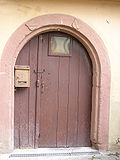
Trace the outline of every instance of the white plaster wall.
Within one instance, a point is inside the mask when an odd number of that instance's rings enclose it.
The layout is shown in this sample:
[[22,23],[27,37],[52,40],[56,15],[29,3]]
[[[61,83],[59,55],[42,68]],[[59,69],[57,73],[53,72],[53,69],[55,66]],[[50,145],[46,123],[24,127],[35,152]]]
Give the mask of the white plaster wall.
[[61,1],[53,0],[0,0],[0,57],[1,57],[3,49],[7,41],[12,34],[21,24],[30,19],[37,16],[45,14],[55,13],[59,13],[68,14],[76,17],[82,20],[88,24],[90,26],[97,32],[104,42],[108,51],[110,59],[111,67],[111,98],[110,105],[111,103],[110,112],[110,123],[109,138],[109,142],[110,146],[119,146],[119,144],[115,145],[116,141],[120,136],[120,65],[119,67],[120,61],[119,63],[120,55],[120,1],[116,0],[100,0],[102,1],[94,0],[59,0]]

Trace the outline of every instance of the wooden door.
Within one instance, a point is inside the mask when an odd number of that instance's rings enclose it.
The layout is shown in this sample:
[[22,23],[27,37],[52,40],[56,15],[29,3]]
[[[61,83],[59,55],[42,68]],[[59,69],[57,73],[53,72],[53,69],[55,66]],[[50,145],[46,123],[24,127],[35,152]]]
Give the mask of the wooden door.
[[91,104],[92,94],[91,90],[92,84],[92,67],[90,59],[86,50],[81,43],[71,36],[63,33],[53,32],[51,33],[47,33],[37,36],[27,43],[20,53],[15,64],[20,65],[30,65],[30,77],[31,79],[30,84],[30,88],[17,88],[15,92],[15,147],[19,148],[34,147],[71,147],[90,146],[90,135],[91,113]]

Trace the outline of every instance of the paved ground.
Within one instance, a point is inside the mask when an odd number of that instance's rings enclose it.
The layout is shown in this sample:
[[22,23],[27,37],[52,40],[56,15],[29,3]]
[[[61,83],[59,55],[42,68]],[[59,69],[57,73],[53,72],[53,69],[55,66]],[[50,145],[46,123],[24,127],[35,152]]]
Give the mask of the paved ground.
[[120,150],[116,151],[99,152],[96,150],[89,148],[71,148],[69,149],[37,149],[31,150],[33,149],[23,150],[14,150],[12,153],[8,154],[1,154],[0,156],[0,160],[120,160]]

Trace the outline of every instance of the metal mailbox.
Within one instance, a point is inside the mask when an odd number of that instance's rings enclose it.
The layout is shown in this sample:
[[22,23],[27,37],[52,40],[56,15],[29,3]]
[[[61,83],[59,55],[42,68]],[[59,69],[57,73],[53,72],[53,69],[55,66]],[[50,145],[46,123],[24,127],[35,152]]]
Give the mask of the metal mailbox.
[[22,87],[20,88],[25,87],[30,87],[30,66],[16,65],[15,68],[15,74],[14,83],[15,87]]

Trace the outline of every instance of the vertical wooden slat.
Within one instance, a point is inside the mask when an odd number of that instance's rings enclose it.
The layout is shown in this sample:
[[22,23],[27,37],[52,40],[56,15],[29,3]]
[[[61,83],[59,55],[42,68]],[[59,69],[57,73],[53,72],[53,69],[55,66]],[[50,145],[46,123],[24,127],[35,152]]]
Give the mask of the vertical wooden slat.
[[42,70],[42,61],[43,47],[43,43],[42,45],[43,41],[43,37],[44,36],[40,35],[38,37],[38,44],[37,59],[37,73],[38,71],[37,76],[37,81],[39,82],[37,87],[36,90],[36,107],[35,122],[35,126],[36,130],[35,135],[35,147],[39,147],[40,135],[40,125],[41,125],[40,121],[41,117],[40,118],[41,104],[41,73],[40,73]]
[[[16,98],[15,102],[18,99],[18,101],[14,103],[16,104],[15,105],[17,106],[15,110],[15,120],[18,119],[17,116],[19,117],[19,124],[18,123],[17,125],[19,125],[19,136],[18,138],[19,142],[20,148],[23,148],[28,146],[28,134],[29,136],[28,130],[29,126],[28,128],[28,114],[29,108],[28,110],[29,106],[28,104],[29,96],[29,92],[28,88],[17,88],[16,93],[17,98],[15,97]],[[19,65],[28,65],[29,63],[29,43],[27,43],[23,49],[21,51],[18,57],[18,61],[16,61],[16,64]],[[15,126],[16,124],[16,123],[15,121]],[[15,135],[16,137],[16,132]]]
[[58,58],[56,57],[49,57],[48,54],[48,35],[46,34],[47,35],[43,35],[43,43],[42,66],[42,70],[45,69],[45,71],[43,74],[43,79],[45,87],[44,86],[44,91],[45,92],[41,93],[41,98],[40,117],[40,138],[39,147],[56,147],[56,128],[57,116],[58,98],[58,66]]
[[67,145],[68,147],[72,147],[76,146],[77,140],[77,119],[78,103],[78,74],[79,58],[79,48],[77,42],[76,44],[74,40],[73,39],[72,48],[72,57],[70,57],[70,67],[69,84],[69,98],[68,115],[68,130]]
[[35,139],[35,123],[36,123],[35,119],[35,115],[36,99],[36,80],[37,76],[35,72],[34,74],[34,71],[37,71],[37,60],[38,44],[38,36],[34,38],[30,41],[30,60],[29,58],[30,62],[30,81],[29,96],[29,136],[28,134],[29,140],[29,147],[34,147]]
[[[20,118],[19,105],[17,104],[20,104],[20,100],[19,96],[20,98],[19,94],[20,90],[16,90],[16,88],[14,94],[15,92],[15,97],[14,106],[15,104],[14,113],[14,144],[15,148],[20,148]],[[16,64],[20,64],[20,60],[22,60],[18,57],[22,57],[21,56],[20,52],[16,61]]]
[[79,81],[79,103],[78,124],[78,135],[77,146],[91,146],[90,141],[90,132],[91,114],[91,105],[92,93],[91,89],[92,73],[91,71],[92,69],[90,58],[88,56],[87,51],[82,47],[84,46],[80,46],[80,64]]
[[20,116],[19,112],[20,114],[18,104],[20,104],[19,93],[19,92],[18,90],[16,94],[16,90],[15,92],[15,99],[14,106],[15,104],[14,115],[14,144],[15,148],[19,148],[20,146],[20,138],[19,140],[20,136],[19,134],[20,132],[20,123],[19,125],[20,120]]
[[69,57],[60,57],[59,75],[59,92],[58,90],[59,102],[58,116],[57,127],[57,147],[66,147],[67,131],[67,114],[68,98],[68,83],[69,67]]

